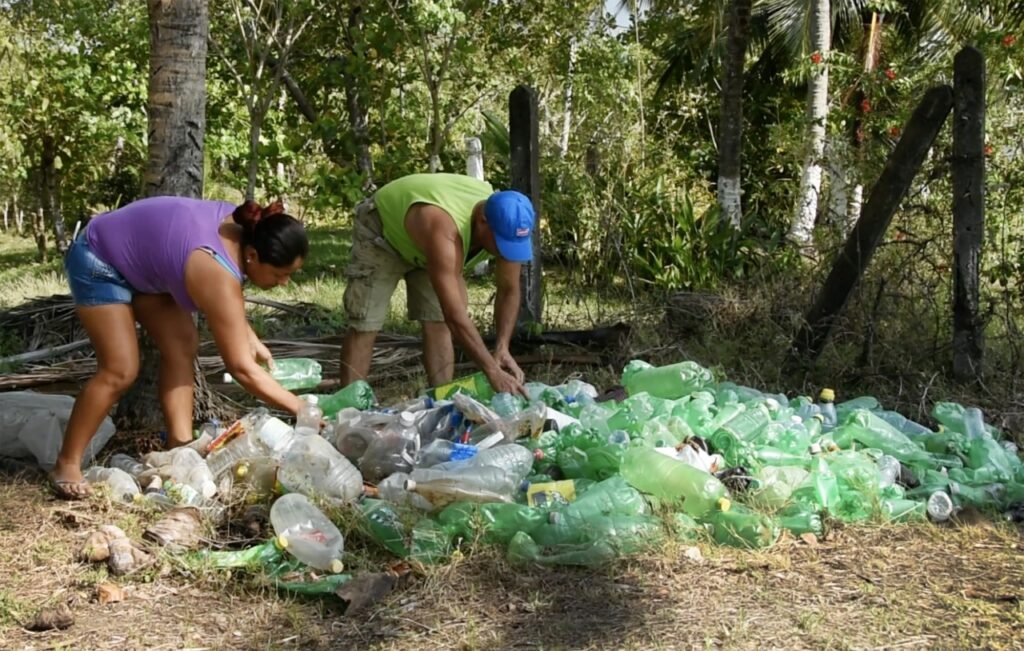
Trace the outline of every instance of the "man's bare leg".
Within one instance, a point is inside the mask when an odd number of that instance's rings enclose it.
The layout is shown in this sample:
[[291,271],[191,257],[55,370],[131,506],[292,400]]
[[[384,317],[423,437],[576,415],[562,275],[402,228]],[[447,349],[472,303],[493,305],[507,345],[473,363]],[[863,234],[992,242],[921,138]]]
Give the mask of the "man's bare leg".
[[423,338],[423,360],[429,386],[434,387],[450,382],[453,378],[454,372],[454,349],[450,331],[444,321],[421,321]]
[[370,369],[373,351],[373,347],[378,331],[358,331],[350,328],[346,334],[342,343],[340,377],[342,387],[346,386],[357,380],[366,380]]

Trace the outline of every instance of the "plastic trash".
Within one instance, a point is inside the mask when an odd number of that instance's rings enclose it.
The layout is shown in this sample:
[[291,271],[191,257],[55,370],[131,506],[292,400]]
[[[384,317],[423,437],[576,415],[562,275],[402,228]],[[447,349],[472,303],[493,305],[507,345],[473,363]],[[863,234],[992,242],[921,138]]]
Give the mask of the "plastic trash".
[[[316,360],[304,358],[291,358],[289,359],[275,359],[273,368],[269,371],[272,377],[286,389],[292,391],[316,387],[322,381],[322,367]],[[224,376],[225,382],[234,382],[233,376],[225,372]]]
[[951,498],[947,492],[943,491],[935,491],[928,499],[926,506],[927,516],[934,522],[944,522],[950,519],[954,512],[955,508]]
[[660,367],[656,367],[639,360],[633,360],[627,364],[622,374],[622,382],[631,396],[644,392],[658,398],[677,399],[711,384],[713,380],[712,373],[695,362],[687,361]]
[[339,573],[344,568],[341,559],[343,547],[343,538],[340,532],[305,496],[295,493],[290,493],[276,500],[271,508],[270,519],[279,544],[288,552],[303,563],[318,569]]
[[491,543],[506,544],[519,532],[530,533],[548,521],[548,511],[520,504],[502,503],[474,503],[458,502],[447,507],[438,514],[437,521],[456,536],[468,540],[480,539],[484,542]]
[[356,380],[335,393],[327,395],[318,395],[318,405],[323,412],[324,417],[329,418],[346,408],[353,408],[363,410],[372,408],[376,401],[373,391],[369,384],[362,380]]
[[682,501],[683,511],[689,515],[699,518],[727,504],[727,491],[724,485],[715,477],[703,471],[663,455],[652,449],[642,448],[632,448],[626,452],[622,462],[621,471],[622,477],[638,490],[672,501]]
[[131,503],[140,492],[140,489],[134,478],[126,472],[117,468],[106,468],[98,466],[93,466],[86,470],[82,477],[91,484],[105,483],[109,488],[112,496],[121,501]]
[[416,463],[416,467],[428,468],[451,461],[462,461],[470,459],[476,455],[479,449],[475,446],[457,443],[446,439],[436,439],[420,450]]
[[547,419],[547,406],[538,402],[510,417],[493,419],[472,429],[466,442],[477,444],[496,433],[503,433],[505,441],[511,443],[523,438],[531,438],[540,434]]
[[490,402],[490,406],[500,417],[505,418],[513,416],[525,407],[526,401],[521,397],[506,392],[502,392],[494,395]]
[[414,466],[419,447],[419,435],[415,425],[415,416],[409,412],[401,412],[397,420],[384,428],[376,438],[371,441],[359,461],[359,467],[366,479],[370,481],[376,481],[397,472],[409,472]]
[[365,526],[370,536],[387,550],[401,558],[407,557],[410,552],[405,542],[406,530],[394,508],[388,502],[374,499],[364,499],[359,505]]
[[422,496],[431,503],[433,508],[441,508],[455,501],[482,502],[511,502],[514,494],[518,492],[520,481],[500,468],[491,466],[476,466],[447,470],[439,466],[432,468],[414,469],[405,483],[405,490]]
[[298,413],[296,419],[296,424],[294,430],[296,436],[303,436],[319,434],[321,423],[323,419],[323,411],[318,405],[318,397],[314,395],[309,395],[304,397],[305,403]]
[[712,526],[712,537],[718,543],[736,547],[755,549],[769,547],[774,543],[778,536],[778,525],[768,516],[754,511],[740,504],[735,504],[729,510],[712,512],[707,518],[707,522]]
[[829,388],[823,388],[819,395],[819,413],[822,419],[822,426],[824,431],[830,431],[838,425],[838,416],[834,402],[835,398],[835,393],[833,389]]
[[150,467],[126,454],[119,453],[112,456],[108,462],[108,467],[120,469],[134,478],[138,478],[143,473]]
[[300,437],[291,445],[281,462],[277,475],[278,482],[289,492],[298,492],[311,497],[317,497],[332,503],[337,504],[353,501],[361,495],[363,488],[362,476],[359,471],[339,452],[328,442],[319,435]]
[[[44,394],[28,391],[0,393],[0,457],[19,459],[33,459],[42,469],[49,470],[55,465],[63,440],[67,422],[74,404],[74,397],[54,394]],[[83,467],[91,463],[114,434],[116,428],[109,417],[103,420],[83,453]]]
[[428,396],[435,400],[449,399],[458,392],[465,393],[479,401],[489,402],[494,397],[495,393],[483,371],[474,373],[474,374],[456,379],[449,383],[427,390]]

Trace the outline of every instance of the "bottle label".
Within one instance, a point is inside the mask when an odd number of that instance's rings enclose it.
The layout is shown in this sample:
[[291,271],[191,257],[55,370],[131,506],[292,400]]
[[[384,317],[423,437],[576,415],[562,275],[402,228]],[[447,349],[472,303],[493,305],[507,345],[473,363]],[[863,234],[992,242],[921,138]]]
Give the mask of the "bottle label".
[[527,490],[527,502],[530,507],[544,507],[573,502],[576,498],[575,485],[573,480],[561,480],[561,481],[537,483],[530,484]]

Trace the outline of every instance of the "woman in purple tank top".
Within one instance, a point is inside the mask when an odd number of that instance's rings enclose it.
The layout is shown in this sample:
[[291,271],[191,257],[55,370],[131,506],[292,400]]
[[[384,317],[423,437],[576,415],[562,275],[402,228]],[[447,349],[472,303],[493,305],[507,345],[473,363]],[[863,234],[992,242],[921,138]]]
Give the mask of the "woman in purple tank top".
[[285,284],[308,255],[308,238],[301,223],[285,213],[279,202],[263,208],[251,200],[237,207],[227,203],[174,197],[153,197],[95,217],[67,252],[65,265],[77,313],[96,351],[97,371],[77,397],[51,479],[58,496],[77,500],[90,492],[80,470],[84,450],[113,406],[134,381],[140,368],[135,322],[149,332],[161,354],[158,388],[168,434],[167,447],[182,445],[192,440],[194,364],[200,339],[191,314],[196,311],[203,312],[227,369],[247,391],[269,404],[296,414],[303,403],[273,379],[260,363],[271,363],[271,355],[252,330],[246,318],[242,288],[244,277],[263,289]]

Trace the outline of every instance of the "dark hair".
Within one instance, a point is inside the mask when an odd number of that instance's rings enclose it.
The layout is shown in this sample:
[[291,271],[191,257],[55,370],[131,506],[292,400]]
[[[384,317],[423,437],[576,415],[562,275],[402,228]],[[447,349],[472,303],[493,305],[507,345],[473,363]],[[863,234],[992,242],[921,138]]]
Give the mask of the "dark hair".
[[235,222],[242,226],[243,232],[241,242],[243,246],[249,245],[255,249],[261,262],[270,264],[276,267],[288,267],[298,258],[306,258],[309,247],[308,238],[302,223],[293,217],[283,212],[283,204],[278,200],[263,208],[255,201],[247,200],[233,211],[232,216]]

